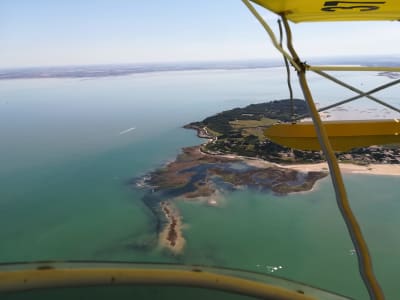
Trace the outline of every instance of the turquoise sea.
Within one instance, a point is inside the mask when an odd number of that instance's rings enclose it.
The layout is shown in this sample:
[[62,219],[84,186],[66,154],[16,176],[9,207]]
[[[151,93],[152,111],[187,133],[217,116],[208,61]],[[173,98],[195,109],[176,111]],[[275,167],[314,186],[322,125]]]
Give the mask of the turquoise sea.
[[[130,182],[174,159],[182,147],[202,143],[193,131],[182,129],[183,124],[202,119],[219,111],[249,104],[285,98],[288,94],[282,67],[268,69],[166,72],[91,79],[26,79],[0,81],[0,262],[48,260],[86,260],[147,261],[213,265],[237,268],[275,275],[302,282],[359,299],[366,299],[367,295],[359,276],[352,244],[338,210],[329,178],[320,181],[313,191],[283,197],[249,190],[228,193],[220,207],[211,207],[199,202],[175,202],[182,213],[187,244],[183,255],[174,256],[157,247],[146,247],[155,237],[155,218],[141,200],[146,191],[135,188]],[[399,298],[400,254],[400,178],[388,176],[345,175],[346,183],[353,208],[361,224],[372,254],[376,271],[388,299]],[[336,118],[354,117],[382,118],[396,116],[364,99],[344,107],[348,111],[331,111]],[[323,105],[354,94],[322,79],[310,75],[311,87],[315,90],[316,101]],[[391,79],[373,74],[364,75],[339,73],[340,77],[364,90],[371,89]],[[377,94],[392,104],[399,106],[398,87]],[[302,98],[296,84],[295,95]]]

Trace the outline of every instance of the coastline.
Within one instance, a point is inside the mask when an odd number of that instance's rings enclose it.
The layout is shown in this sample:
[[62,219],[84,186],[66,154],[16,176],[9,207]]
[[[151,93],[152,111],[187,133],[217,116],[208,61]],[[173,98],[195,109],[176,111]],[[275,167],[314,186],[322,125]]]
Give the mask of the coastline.
[[[215,155],[231,159],[239,159],[243,161],[247,164],[255,167],[264,168],[274,166],[291,169],[293,170],[307,172],[329,172],[328,164],[325,162],[312,163],[296,164],[280,164],[272,162],[258,158],[248,157],[232,154],[214,154],[206,153],[209,155]],[[400,176],[400,164],[378,164],[360,165],[352,163],[339,163],[339,167],[342,172],[348,174],[360,174],[379,175],[396,176]]]
[[[177,185],[185,185],[190,182],[193,175],[194,169],[198,164],[202,165],[205,164],[230,163],[241,162],[248,166],[261,169],[263,173],[270,169],[281,169],[281,174],[286,174],[283,178],[290,178],[290,172],[299,172],[304,173],[307,179],[298,190],[294,189],[289,185],[284,183],[283,184],[273,185],[271,189],[278,194],[297,193],[308,193],[315,190],[320,179],[329,175],[328,163],[320,161],[316,162],[282,164],[256,157],[246,156],[231,153],[227,154],[219,152],[208,151],[203,147],[210,143],[215,143],[218,138],[210,133],[206,127],[201,127],[194,124],[184,125],[184,128],[196,130],[199,138],[206,139],[205,143],[195,146],[183,148],[183,153],[179,155],[174,161],[168,163],[162,173],[151,178],[154,180],[162,180],[156,186],[164,188],[172,188]],[[159,245],[169,250],[175,255],[181,254],[184,250],[186,241],[182,231],[183,226],[182,217],[178,209],[169,201],[164,201],[160,203],[161,210],[167,222],[164,227],[159,233]],[[379,176],[400,176],[400,164],[392,164],[388,163],[359,165],[351,162],[344,163],[339,162],[339,168],[343,174],[361,174]],[[212,187],[204,180],[193,184],[197,187],[195,191],[191,191],[177,197],[186,200],[194,200],[206,202],[208,206],[219,206],[219,190]],[[210,174],[220,176],[232,184],[237,185],[241,184],[242,178],[238,178],[215,168]],[[271,177],[263,175],[259,178],[265,178],[268,182]],[[248,174],[247,179],[253,178],[254,174]],[[192,171],[186,173],[181,170],[189,169]],[[168,177],[170,182],[163,180]]]

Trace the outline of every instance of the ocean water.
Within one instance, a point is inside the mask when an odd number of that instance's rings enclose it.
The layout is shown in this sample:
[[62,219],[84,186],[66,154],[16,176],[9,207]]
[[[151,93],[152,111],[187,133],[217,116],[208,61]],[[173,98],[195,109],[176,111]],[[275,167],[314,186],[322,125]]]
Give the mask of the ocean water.
[[[246,190],[225,194],[220,207],[211,207],[199,202],[175,201],[183,216],[187,245],[183,255],[175,256],[156,246],[155,218],[141,200],[145,191],[135,188],[131,180],[140,177],[174,159],[182,147],[201,143],[193,131],[182,129],[181,125],[198,120],[223,110],[288,97],[283,68],[272,69],[168,72],[93,79],[41,79],[0,81],[0,241],[0,261],[5,262],[66,259],[147,261],[213,265],[245,269],[292,279],[360,299],[367,297],[357,271],[356,257],[352,251],[352,245],[338,211],[329,178],[320,181],[312,192],[282,196]],[[400,240],[397,230],[400,224],[400,197],[399,178],[386,176],[346,175],[346,181],[352,205],[360,221],[374,259],[374,266],[388,299],[397,299],[398,291]],[[335,118],[391,117],[396,115],[364,99],[344,107],[348,111],[330,111]],[[320,106],[354,94],[311,74],[309,83]],[[363,90],[371,89],[390,80],[375,74],[340,73],[339,76]],[[392,104],[400,106],[397,87],[377,94]],[[297,84],[294,93],[301,98]]]

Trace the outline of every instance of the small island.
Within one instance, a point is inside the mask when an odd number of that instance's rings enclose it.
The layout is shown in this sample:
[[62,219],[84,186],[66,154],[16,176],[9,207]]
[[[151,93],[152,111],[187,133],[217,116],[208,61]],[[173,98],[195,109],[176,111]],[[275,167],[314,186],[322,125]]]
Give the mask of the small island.
[[[184,148],[174,161],[136,181],[138,185],[147,187],[149,192],[144,199],[145,204],[151,209],[156,218],[160,245],[177,254],[182,253],[185,243],[182,227],[183,223],[178,209],[173,202],[177,200],[201,201],[211,206],[217,206],[222,195],[227,192],[245,188],[284,196],[289,193],[310,191],[318,180],[328,176],[328,170],[322,153],[318,151],[304,151],[286,148],[265,138],[263,133],[266,128],[277,122],[286,122],[292,120],[289,114],[291,105],[290,100],[278,100],[270,102],[251,105],[222,112],[207,118],[200,122],[195,122],[185,125],[184,128],[196,130],[199,137],[207,139],[202,145]],[[370,164],[392,165],[400,163],[400,148],[397,144],[354,149],[347,153],[337,153],[338,160],[352,166],[351,171],[368,174]],[[306,102],[295,98],[294,103],[295,112],[300,115],[307,114]]]

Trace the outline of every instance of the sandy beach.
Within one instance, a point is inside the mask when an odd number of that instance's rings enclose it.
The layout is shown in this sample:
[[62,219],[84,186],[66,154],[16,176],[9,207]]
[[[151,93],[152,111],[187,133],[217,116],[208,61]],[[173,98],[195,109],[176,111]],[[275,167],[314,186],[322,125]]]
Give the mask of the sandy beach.
[[[339,167],[343,173],[359,174],[382,175],[396,176],[400,176],[400,165],[392,164],[372,164],[365,166],[358,165],[347,163],[339,163]],[[315,171],[328,170],[328,166],[327,163],[317,163],[319,164],[300,165],[296,165],[284,166],[292,169],[306,171]]]
[[[339,163],[339,167],[343,173],[359,174],[382,175],[396,176],[400,176],[400,165],[394,164],[371,164],[364,166],[348,163]],[[316,171],[328,171],[328,167],[327,163],[317,163],[313,164],[300,164],[286,165],[274,164],[280,167],[292,169],[299,171],[307,172]],[[246,163],[253,166],[258,167],[266,167],[271,165],[273,163],[259,159],[246,159]]]

